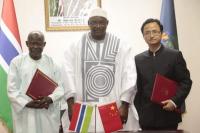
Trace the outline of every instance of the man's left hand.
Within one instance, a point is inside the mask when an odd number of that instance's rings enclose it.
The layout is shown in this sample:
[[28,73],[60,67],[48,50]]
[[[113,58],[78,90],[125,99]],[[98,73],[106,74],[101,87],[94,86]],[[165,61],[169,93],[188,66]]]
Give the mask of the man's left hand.
[[41,97],[38,99],[40,102],[40,107],[48,109],[50,104],[53,103],[52,99],[50,97],[46,96],[45,97]]
[[127,122],[128,116],[129,107],[129,103],[122,101],[122,103],[119,109],[120,116],[121,118],[122,124],[125,124]]
[[175,109],[175,107],[171,100],[164,100],[166,101],[162,101],[163,107],[164,110],[169,111],[174,111]]

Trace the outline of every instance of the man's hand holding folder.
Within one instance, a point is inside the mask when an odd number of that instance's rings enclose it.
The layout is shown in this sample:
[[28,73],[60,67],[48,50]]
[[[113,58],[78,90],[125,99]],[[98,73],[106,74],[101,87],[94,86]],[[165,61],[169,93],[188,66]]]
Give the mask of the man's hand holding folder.
[[174,81],[157,73],[156,76],[153,89],[152,93],[151,100],[152,101],[161,105],[162,105],[164,110],[171,111],[175,111],[179,113],[180,111],[180,110],[176,108],[176,104],[171,100],[170,100],[174,95],[175,97],[176,92],[178,88],[178,84]]
[[166,100],[161,102],[163,106],[163,109],[167,111],[175,111],[176,107],[172,102],[174,101],[171,100]]
[[52,100],[50,97],[42,97],[36,100],[33,100],[26,104],[26,107],[39,109],[44,108],[48,109],[49,105],[54,102]]
[[46,75],[43,73],[38,69],[37,69],[32,80],[26,93],[29,97],[30,96],[33,100],[26,104],[26,107],[32,108],[36,108],[41,109],[39,108],[44,108],[48,109],[49,105],[54,102],[52,100],[49,96],[49,95],[53,93],[53,92],[56,88],[58,86],[57,83],[56,83]]

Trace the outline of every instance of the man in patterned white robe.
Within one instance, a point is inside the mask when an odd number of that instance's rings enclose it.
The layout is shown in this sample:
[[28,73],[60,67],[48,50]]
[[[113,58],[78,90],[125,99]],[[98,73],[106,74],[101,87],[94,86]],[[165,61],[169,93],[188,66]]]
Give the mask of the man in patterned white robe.
[[[119,108],[120,115],[123,125],[123,130],[128,131],[139,130],[138,116],[135,108],[133,104],[133,100],[135,96],[136,90],[136,72],[133,52],[130,46],[125,43],[120,39],[116,36],[105,31],[108,24],[107,15],[105,11],[99,8],[92,10],[88,23],[90,28],[90,32],[84,34],[79,42],[75,44],[69,45],[65,53],[65,59],[63,67],[63,73],[65,93],[65,97],[68,103],[68,111],[66,111],[67,114],[63,115],[63,123],[64,131],[67,131],[70,123],[69,119],[71,119],[72,109],[71,110],[74,101],[80,101],[92,105],[100,105],[109,103],[116,102]],[[102,132],[104,131],[100,116],[97,109],[96,114],[93,110],[92,119],[89,128],[89,132],[95,132],[95,127],[97,132]]]

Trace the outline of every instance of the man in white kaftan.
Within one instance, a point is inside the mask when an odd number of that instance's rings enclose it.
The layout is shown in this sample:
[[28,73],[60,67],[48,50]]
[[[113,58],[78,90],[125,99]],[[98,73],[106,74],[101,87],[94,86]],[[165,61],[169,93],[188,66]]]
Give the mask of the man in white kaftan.
[[[112,102],[116,102],[118,106],[123,125],[123,131],[134,131],[139,129],[138,116],[135,108],[133,104],[133,100],[135,96],[136,92],[136,72],[134,59],[133,52],[130,46],[125,43],[115,35],[106,32],[107,22],[106,16],[102,13],[102,9],[98,9],[97,14],[94,13],[90,18],[88,23],[90,27],[91,31],[84,34],[78,43],[69,46],[65,53],[65,59],[63,67],[63,76],[65,81],[64,85],[67,100],[76,90],[75,101],[80,101],[94,106],[97,105],[107,104]],[[96,115],[96,132],[104,132],[103,126],[101,120],[99,113],[97,108]],[[62,119],[64,131],[68,129],[70,122],[66,110],[66,115],[63,115],[63,119]],[[89,132],[95,132],[95,111],[93,111],[92,118],[89,127]],[[124,109],[127,114],[124,116]],[[100,36],[100,34],[103,30],[103,33]]]
[[[59,70],[51,58],[46,55],[41,55],[44,45],[44,38],[42,32],[34,31],[29,34],[28,38],[27,45],[29,49],[29,54],[23,54],[18,56],[12,60],[9,71],[8,78],[8,95],[11,102],[12,108],[13,121],[14,129],[14,133],[59,133],[60,117],[60,98],[64,95],[64,91],[62,87],[60,87],[61,83]],[[39,100],[32,100],[28,95],[27,97],[26,92],[37,68],[40,70],[50,78],[59,84],[53,93],[46,97]],[[42,100],[45,103],[41,103]],[[34,101],[34,107],[32,106]]]

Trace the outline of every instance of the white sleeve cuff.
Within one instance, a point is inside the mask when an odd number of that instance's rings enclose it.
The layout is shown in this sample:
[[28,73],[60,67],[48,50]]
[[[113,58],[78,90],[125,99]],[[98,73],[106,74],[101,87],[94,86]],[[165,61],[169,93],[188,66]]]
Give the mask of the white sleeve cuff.
[[177,105],[172,101],[174,100],[170,100],[170,102],[175,106],[173,107],[177,108]]

